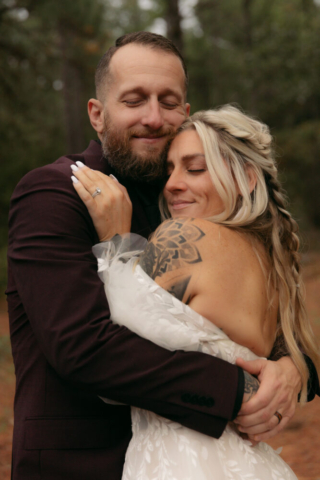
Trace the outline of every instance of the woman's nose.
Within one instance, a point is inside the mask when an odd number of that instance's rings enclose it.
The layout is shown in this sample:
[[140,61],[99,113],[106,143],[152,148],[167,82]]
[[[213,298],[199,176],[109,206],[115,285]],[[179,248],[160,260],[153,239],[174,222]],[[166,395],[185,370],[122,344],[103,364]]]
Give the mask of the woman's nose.
[[184,190],[186,189],[186,185],[183,178],[182,173],[183,172],[175,171],[170,174],[170,175],[166,183],[165,188],[168,192],[173,192],[177,190]]

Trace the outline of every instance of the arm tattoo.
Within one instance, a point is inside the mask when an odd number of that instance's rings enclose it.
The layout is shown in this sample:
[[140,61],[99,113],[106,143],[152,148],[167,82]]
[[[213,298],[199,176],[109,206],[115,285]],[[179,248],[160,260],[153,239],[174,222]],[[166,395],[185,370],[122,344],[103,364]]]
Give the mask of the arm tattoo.
[[172,286],[168,291],[169,293],[181,301],[182,301],[183,297],[191,278],[191,276],[190,276],[186,278]]
[[244,371],[244,394],[248,394],[249,396],[246,401],[249,401],[257,392],[259,388],[259,381],[254,377],[248,373],[249,372]]
[[195,243],[199,241],[205,234],[202,230],[192,223],[193,219],[173,219],[161,225],[155,233],[151,241],[147,246],[140,258],[140,265],[147,274],[152,278],[161,277],[164,273],[172,271],[182,267],[186,264],[194,264],[203,261]]

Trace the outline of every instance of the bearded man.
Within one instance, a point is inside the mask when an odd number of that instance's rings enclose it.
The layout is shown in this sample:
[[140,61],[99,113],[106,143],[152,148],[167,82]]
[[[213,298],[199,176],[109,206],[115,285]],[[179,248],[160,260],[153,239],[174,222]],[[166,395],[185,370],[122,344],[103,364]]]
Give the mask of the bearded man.
[[[163,175],[166,146],[191,109],[186,102],[187,73],[183,59],[173,44],[163,37],[145,32],[138,32],[120,38],[101,60],[96,73],[97,99],[90,99],[88,106],[90,120],[101,141],[92,141],[83,154],[63,156],[52,164],[32,171],[21,180],[12,197],[10,216],[8,299],[12,347],[17,379],[13,449],[13,480],[120,479],[126,450],[131,434],[130,405],[147,409],[211,436],[219,438],[228,422],[236,417],[249,387],[241,368],[202,353],[169,352],[112,323],[103,287],[98,277],[92,246],[99,241],[88,212],[75,191],[70,180],[70,166],[76,161],[107,174],[114,174],[127,188],[133,205],[131,231],[147,237],[160,222],[157,201]],[[263,381],[252,405],[241,418],[243,426],[262,425],[258,430],[262,436],[276,434],[293,414],[301,379],[289,357],[275,362],[266,362]],[[99,396],[126,404],[122,405],[104,404]],[[284,419],[279,425],[274,413],[280,406]],[[315,374],[314,389],[318,386]]]

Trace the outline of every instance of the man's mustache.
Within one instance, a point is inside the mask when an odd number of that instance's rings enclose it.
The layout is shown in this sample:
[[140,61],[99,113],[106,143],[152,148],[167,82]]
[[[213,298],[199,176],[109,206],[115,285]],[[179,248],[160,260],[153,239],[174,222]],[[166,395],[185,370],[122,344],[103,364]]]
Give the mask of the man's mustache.
[[128,133],[128,137],[129,139],[134,138],[154,138],[167,137],[172,138],[175,134],[175,127],[171,127],[167,126],[169,127],[161,127],[160,129],[156,130],[147,128],[139,129],[129,129]]

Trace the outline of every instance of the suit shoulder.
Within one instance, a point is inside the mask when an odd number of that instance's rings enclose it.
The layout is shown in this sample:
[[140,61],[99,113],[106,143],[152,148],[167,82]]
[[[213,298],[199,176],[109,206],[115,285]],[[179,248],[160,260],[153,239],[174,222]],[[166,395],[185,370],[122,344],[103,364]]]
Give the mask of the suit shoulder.
[[27,184],[43,180],[44,181],[50,178],[57,178],[61,176],[67,176],[71,177],[71,171],[70,167],[74,162],[67,157],[62,157],[53,163],[38,167],[30,171],[22,177],[18,184]]

